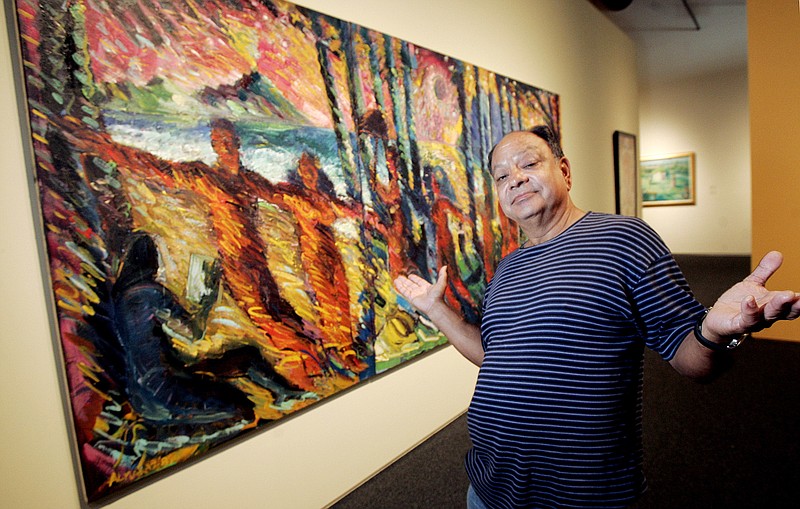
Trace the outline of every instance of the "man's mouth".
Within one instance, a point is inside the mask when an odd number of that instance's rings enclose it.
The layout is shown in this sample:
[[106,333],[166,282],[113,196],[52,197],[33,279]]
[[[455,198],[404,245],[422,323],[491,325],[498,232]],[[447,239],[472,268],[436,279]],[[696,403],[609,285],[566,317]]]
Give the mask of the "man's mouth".
[[522,201],[535,195],[537,193],[534,191],[526,191],[515,196],[512,200],[512,204],[514,204],[518,202],[518,201]]

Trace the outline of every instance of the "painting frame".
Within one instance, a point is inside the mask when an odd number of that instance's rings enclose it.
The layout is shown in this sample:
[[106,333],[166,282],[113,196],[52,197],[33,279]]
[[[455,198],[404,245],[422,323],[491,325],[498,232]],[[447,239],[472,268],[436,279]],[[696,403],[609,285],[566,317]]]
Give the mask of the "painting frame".
[[636,135],[616,130],[613,135],[614,166],[615,182],[615,210],[616,214],[636,217],[640,217],[640,205],[638,159],[638,153]]
[[694,205],[696,201],[695,183],[696,177],[695,152],[689,151],[648,156],[640,160],[640,179],[642,206],[656,206]]

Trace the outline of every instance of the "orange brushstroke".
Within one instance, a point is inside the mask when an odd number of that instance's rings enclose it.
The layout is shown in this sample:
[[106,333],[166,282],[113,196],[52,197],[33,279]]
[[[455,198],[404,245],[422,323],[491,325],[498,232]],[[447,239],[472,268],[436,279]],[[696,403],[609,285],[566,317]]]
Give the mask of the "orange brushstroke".
[[320,162],[313,156],[304,152],[298,163],[298,173],[303,183],[302,187],[285,184],[274,184],[254,176],[249,177],[252,192],[290,212],[297,222],[301,262],[316,303],[315,309],[319,315],[319,326],[323,333],[322,344],[330,360],[356,374],[367,368],[354,349],[348,288],[344,267],[331,228],[339,216],[356,216],[358,212],[334,197],[324,194],[317,189]]
[[[225,286],[239,306],[263,334],[259,346],[265,359],[269,361],[277,372],[296,387],[326,395],[336,390],[330,382],[339,379],[338,385],[353,384],[356,378],[331,371],[327,364],[340,361],[336,356],[331,360],[329,350],[340,349],[346,365],[355,375],[366,367],[348,347],[353,341],[338,334],[321,340],[322,345],[305,333],[281,298],[274,280],[267,269],[264,254],[266,248],[260,238],[257,227],[256,199],[251,193],[254,187],[240,167],[237,138],[230,123],[225,121],[212,122],[212,145],[219,156],[217,165],[210,167],[202,163],[177,163],[163,160],[147,152],[115,143],[109,135],[81,128],[78,120],[68,118],[64,131],[70,141],[82,152],[95,155],[116,164],[119,172],[128,172],[140,179],[158,179],[161,187],[189,190],[197,194],[208,208],[208,214],[217,246]],[[322,316],[321,322],[335,325],[323,327],[325,332],[337,330],[339,323],[336,316]],[[343,280],[338,277],[334,280],[340,288]],[[339,303],[335,309],[343,309]]]

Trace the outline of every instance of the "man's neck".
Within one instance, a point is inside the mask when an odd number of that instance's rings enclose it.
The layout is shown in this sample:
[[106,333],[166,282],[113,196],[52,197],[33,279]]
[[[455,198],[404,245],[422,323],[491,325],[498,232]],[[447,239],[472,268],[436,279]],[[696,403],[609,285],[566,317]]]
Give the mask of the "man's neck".
[[560,212],[555,215],[548,221],[531,221],[532,224],[519,225],[528,239],[524,246],[532,246],[544,243],[556,237],[566,230],[584,216],[586,212],[578,208],[571,203]]

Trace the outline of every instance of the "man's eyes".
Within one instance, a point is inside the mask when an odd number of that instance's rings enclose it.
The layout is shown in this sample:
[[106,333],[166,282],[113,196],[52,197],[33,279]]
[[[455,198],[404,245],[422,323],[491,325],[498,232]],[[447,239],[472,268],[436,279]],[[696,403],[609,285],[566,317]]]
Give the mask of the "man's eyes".
[[[525,162],[519,165],[519,168],[524,169],[535,169],[540,165],[540,161],[536,160]],[[508,178],[508,174],[500,174],[495,178],[496,182],[500,182]]]

